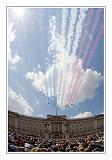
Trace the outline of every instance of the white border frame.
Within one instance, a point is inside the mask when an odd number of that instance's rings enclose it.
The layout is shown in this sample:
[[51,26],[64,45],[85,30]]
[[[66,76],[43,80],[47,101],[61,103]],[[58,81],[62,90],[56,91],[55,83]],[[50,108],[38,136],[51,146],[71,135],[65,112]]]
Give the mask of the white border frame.
[[[112,129],[110,124],[111,122],[112,109],[111,104],[111,93],[110,88],[112,88],[111,80],[112,78],[112,74],[109,72],[112,67],[111,58],[112,60],[112,51],[111,47],[112,45],[110,45],[112,41],[110,37],[110,33],[112,28],[111,16],[109,15],[112,15],[111,10],[112,12],[112,7],[110,6],[110,2],[104,2],[107,0],[88,0],[85,2],[81,2],[84,0],[78,0],[78,2],[74,2],[71,0],[68,1],[70,2],[63,2],[63,0],[60,3],[56,2],[51,2],[50,0],[40,1],[33,0],[29,2],[26,2],[26,0],[24,0],[24,2],[9,0],[6,1],[2,0],[0,8],[1,16],[0,20],[1,24],[1,44],[0,42],[1,48],[0,63],[0,72],[2,76],[0,78],[1,89],[0,94],[0,110],[1,108],[0,115],[0,132],[1,136],[0,151],[0,157],[1,157],[7,160],[7,159],[11,160],[16,159],[16,160],[28,158],[27,159],[37,158],[37,157],[41,159],[45,158],[49,160],[50,156],[55,159],[64,157],[65,158],[78,158],[79,160],[83,158],[84,159],[89,160],[93,157],[96,160],[100,158],[102,158],[102,160],[106,159],[110,159],[112,156],[111,148],[111,144],[110,141],[112,141],[111,134],[112,136]],[[28,7],[33,6],[46,6],[44,7],[51,6],[78,6],[95,6],[99,7],[102,6],[106,6],[106,38],[106,50],[108,47],[108,54],[106,53],[104,62],[106,61],[105,67],[107,72],[106,73],[106,83],[103,85],[106,85],[106,90],[105,88],[104,92],[108,93],[108,98],[107,97],[105,98],[109,100],[108,101],[106,100],[106,106],[108,106],[106,109],[105,115],[106,123],[106,131],[109,135],[106,135],[106,154],[85,154],[83,157],[83,154],[47,154],[20,154],[22,153],[16,154],[6,154],[6,53],[6,17],[6,6],[23,6],[23,5]]]
[[[6,63],[7,69],[7,85],[6,89],[7,91],[6,96],[7,94],[6,109],[7,107],[6,112],[6,140],[7,138],[6,143],[7,145],[6,154],[106,154],[106,144],[105,146],[106,139],[105,134],[106,136],[105,131],[106,131],[105,129],[106,119],[105,114],[106,110],[105,107],[106,109],[105,105],[106,107],[105,102],[105,47],[106,43],[105,42],[106,38],[105,33],[106,26],[105,22],[106,18],[106,7],[104,6],[98,6],[100,7],[94,6],[65,6],[67,7],[63,6],[58,7],[56,6],[49,6],[45,7],[41,6],[37,7],[39,6],[28,6],[30,7],[24,6],[26,8],[67,8],[65,7],[69,8],[73,8],[71,7],[76,8],[74,7],[79,8],[100,8],[104,9],[104,25],[103,23],[104,29],[104,47],[103,45],[104,49],[103,55],[104,59],[104,69],[103,67],[104,73],[104,98],[103,102],[104,106],[103,105],[104,113],[104,152],[95,152],[97,153],[93,152],[37,152],[39,153],[33,152],[8,152],[8,62],[7,47],[7,43],[6,46],[6,55],[7,65]],[[6,6],[6,40],[7,42],[7,38],[8,34],[7,36],[8,15],[8,10],[7,12],[8,8],[18,7],[16,6]],[[17,6],[20,7],[22,6]]]

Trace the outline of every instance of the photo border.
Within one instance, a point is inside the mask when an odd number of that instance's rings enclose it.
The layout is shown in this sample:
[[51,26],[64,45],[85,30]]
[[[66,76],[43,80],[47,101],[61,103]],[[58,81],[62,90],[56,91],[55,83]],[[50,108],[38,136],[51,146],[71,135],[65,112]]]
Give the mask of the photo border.
[[[71,5],[69,6],[48,6],[50,5],[46,6],[25,6],[27,5],[19,6],[7,5],[5,6],[6,8],[6,155],[13,154],[32,154],[30,155],[35,154],[75,154],[73,155],[80,154],[95,154],[93,155],[98,154],[98,155],[100,154],[104,154],[108,153],[106,151],[106,24],[107,26],[106,19],[106,8],[108,7],[104,6],[88,6],[90,5],[82,6],[84,5],[78,6]],[[103,55],[103,60],[104,68],[103,66],[104,76],[104,97],[103,101],[104,103],[103,107],[104,111],[104,152],[8,152],[8,62],[7,45],[7,28],[8,24],[7,26],[8,16],[7,9],[13,7],[11,8],[15,7],[19,7],[32,8],[88,8],[86,7],[91,8],[104,8],[104,44],[103,48],[104,46]]]

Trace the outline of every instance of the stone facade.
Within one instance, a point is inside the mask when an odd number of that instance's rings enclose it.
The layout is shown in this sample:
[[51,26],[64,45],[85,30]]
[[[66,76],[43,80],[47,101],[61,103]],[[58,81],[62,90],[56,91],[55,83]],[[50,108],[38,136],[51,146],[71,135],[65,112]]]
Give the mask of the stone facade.
[[101,129],[103,130],[104,126],[104,115],[102,114],[91,117],[85,118],[80,118],[82,119],[77,118],[71,119],[72,118],[67,118],[67,116],[63,115],[62,116],[58,115],[59,116],[53,115],[47,115],[47,118],[32,117],[30,116],[21,115],[17,113],[10,111],[8,111],[8,127],[9,131],[17,132],[23,134],[36,136],[40,138],[47,138],[45,139],[54,138],[72,138],[78,136],[94,133]]

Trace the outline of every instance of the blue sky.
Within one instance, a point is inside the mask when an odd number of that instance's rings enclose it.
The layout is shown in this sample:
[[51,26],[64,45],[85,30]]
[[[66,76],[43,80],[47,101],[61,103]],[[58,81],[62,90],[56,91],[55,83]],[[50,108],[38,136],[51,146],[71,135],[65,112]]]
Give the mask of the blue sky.
[[[55,114],[55,108],[48,104],[47,96],[42,92],[38,91],[32,84],[30,80],[26,79],[26,73],[34,71],[32,69],[37,70],[39,64],[41,71],[45,71],[45,67],[46,65],[45,60],[48,56],[50,58],[50,55],[48,55],[48,50],[50,43],[50,36],[49,21],[53,15],[56,19],[56,32],[61,33],[62,17],[62,8],[58,9],[58,8],[45,9],[45,8],[41,9],[35,8],[27,8],[23,16],[21,17],[16,16],[10,7],[8,11],[9,24],[13,23],[12,32],[15,31],[15,36],[14,40],[10,42],[11,55],[13,59],[16,53],[21,58],[20,63],[13,64],[9,63],[8,76],[8,84],[12,91],[17,95],[21,95],[27,103],[33,109],[32,116],[39,116],[50,114]],[[94,115],[104,112],[104,83],[102,79],[100,86],[96,88],[94,97],[90,99],[86,99],[82,102],[80,102],[76,105],[71,106],[73,107],[68,107],[63,110],[59,108],[58,110],[58,114],[63,114],[72,117],[80,113],[89,112]],[[96,49],[94,55],[90,64],[89,63],[89,68],[95,70],[103,76],[104,74],[104,39],[102,35]],[[99,23],[94,34],[94,38],[96,38],[99,31],[99,26],[102,22],[103,25],[103,15],[102,13],[100,18]],[[95,17],[98,9],[94,9],[93,16],[93,23],[95,23]],[[90,50],[92,50],[92,43]],[[51,59],[49,59],[50,64],[51,63]],[[14,110],[16,112],[16,106]],[[103,13],[103,8],[101,12]],[[85,41],[85,45],[86,43],[88,41]],[[91,26],[93,25],[95,24],[91,24]],[[82,46],[85,47],[86,45]]]

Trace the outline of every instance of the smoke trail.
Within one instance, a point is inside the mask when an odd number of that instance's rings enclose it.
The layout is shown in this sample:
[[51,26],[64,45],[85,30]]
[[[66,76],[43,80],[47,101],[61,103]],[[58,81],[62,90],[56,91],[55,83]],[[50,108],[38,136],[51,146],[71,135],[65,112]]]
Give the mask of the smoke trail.
[[57,104],[59,104],[59,96],[60,84],[59,82],[61,81],[61,76],[62,72],[61,74],[62,71],[60,71],[58,72],[58,76],[57,89]]
[[[68,52],[68,54],[70,54],[73,43],[75,30],[77,21],[78,13],[78,9],[74,8],[72,10],[71,8],[70,16],[70,20],[68,28],[67,40],[66,44],[66,48]],[[69,75],[70,69],[69,65],[68,65],[65,75],[65,81],[64,86],[63,84],[64,89],[61,102],[63,105],[64,98],[65,100],[66,88],[67,90],[68,77],[67,76]]]
[[[55,86],[56,88],[55,84],[56,86],[55,82],[56,84],[56,72],[55,74],[56,70],[55,72],[56,68],[55,69],[56,65],[55,67],[56,63],[56,60],[54,60],[54,107],[57,107],[56,104],[57,106],[56,102],[57,104],[56,99],[56,91]],[[55,58],[56,58],[56,57],[55,56]]]
[[[74,62],[72,67],[73,72],[71,78],[69,80],[70,81],[70,84],[69,84],[69,90],[68,90],[67,98],[66,99],[67,99],[67,102],[69,102],[70,96],[71,95],[70,92],[71,92],[71,90],[74,80],[77,75],[75,72],[77,71],[75,69],[74,67],[76,67],[77,64],[78,64],[78,60],[77,57],[76,58]],[[70,74],[70,71],[69,74]],[[68,103],[69,104],[69,103]]]
[[74,87],[73,88],[71,96],[69,101],[70,105],[72,101],[71,101],[73,97],[74,93],[74,92],[76,89],[77,84],[80,78],[80,72],[81,74],[80,70],[78,74],[77,73],[77,78],[76,78]]
[[53,101],[52,96],[53,98],[52,88],[52,84],[51,73],[49,73],[48,81],[49,83],[49,88],[48,92],[49,94],[48,95],[50,99],[50,103],[53,107]]
[[[96,36],[95,42],[89,56],[85,69],[87,69],[92,59],[94,54],[95,54],[95,51],[97,47],[102,35],[103,35],[103,25],[101,25],[100,28],[100,33],[99,31],[97,38]],[[79,84],[78,83],[78,87],[75,93],[75,95],[73,99],[76,100],[80,87],[82,83],[84,77],[82,77]],[[77,79],[79,79],[78,77]]]
[[[61,39],[59,39],[59,52],[62,53],[60,52],[65,52],[65,49],[64,49],[66,42],[66,38],[68,30],[69,18],[69,9],[65,8],[62,10],[62,18],[61,33]],[[58,78],[58,86],[59,86],[57,90],[57,102],[59,106],[60,104],[60,100],[61,96],[60,98],[62,87],[63,79],[64,75],[62,74],[64,74],[62,70],[60,73],[59,71]],[[61,48],[60,45],[60,44],[62,44]]]
[[[56,50],[57,48],[57,52],[61,54],[61,53],[65,52],[65,49],[64,49],[66,41],[66,37],[68,28],[69,20],[69,9],[65,8],[62,10],[62,17],[61,32],[61,36],[58,35],[56,47],[57,47]],[[61,88],[59,88],[59,86],[62,87],[62,83],[61,85],[62,81],[62,78],[60,77],[63,77],[63,72],[61,71],[62,72],[59,71],[57,76],[58,80],[57,95],[57,102],[59,105],[60,99],[60,94]]]
[[64,42],[65,45],[66,41],[65,43],[66,40],[67,33],[69,21],[69,9],[65,8],[63,8],[62,13],[62,19],[61,32],[62,38]]
[[[77,97],[77,92],[78,94],[81,83],[83,74],[82,61],[75,53],[76,52],[70,52],[70,53],[66,51],[67,47],[68,49],[69,52],[73,41],[78,45],[76,48],[72,48],[76,51],[77,51],[79,44],[80,39],[82,35],[82,33],[84,26],[86,17],[86,13],[89,9],[80,9],[80,15],[78,15],[79,9],[73,9],[71,10],[71,14],[76,14],[71,16],[74,16],[70,18],[70,22],[68,17],[69,13],[69,9],[65,9],[66,11],[66,15],[62,20],[62,27],[61,25],[62,30],[61,34],[56,33],[56,19],[53,15],[49,21],[50,23],[50,39],[51,37],[49,48],[48,46],[48,51],[50,54],[49,58],[51,58],[52,62],[50,61],[50,66],[47,70],[44,76],[45,80],[43,80],[44,86],[44,88],[39,89],[38,81],[38,77],[37,75],[36,80],[32,79],[37,82],[37,89],[45,94],[49,98],[47,103],[51,103],[49,99],[51,99],[55,107],[56,100],[60,108],[65,107],[70,104],[74,102]],[[67,45],[65,49],[64,44],[61,44],[61,39],[63,35],[65,41]],[[89,65],[93,56],[93,52],[92,51],[91,57],[89,57],[87,66],[88,65]],[[87,26],[88,28],[90,24],[90,20],[88,20]],[[84,43],[85,37],[81,39]],[[78,23],[77,21],[77,17],[79,17]],[[74,22],[72,22],[73,18],[74,17]],[[79,64],[79,60],[81,64],[80,66]],[[41,76],[39,76],[40,78],[41,80]],[[76,30],[73,29],[76,28]],[[62,67],[59,66],[62,65]],[[89,17],[89,12],[88,15]],[[71,32],[70,30],[71,27]],[[79,28],[79,33],[78,31]]]
[[63,71],[62,69],[59,73],[59,78],[58,87],[57,96],[57,100],[58,106],[60,103],[60,95],[62,84],[62,77],[61,76],[63,75]]
[[63,99],[65,91],[64,93],[65,90],[67,78],[66,80],[67,75],[65,74],[67,74],[66,71],[68,71],[69,65],[68,63],[65,67],[65,71],[63,77],[63,82],[62,86],[60,100],[61,98],[60,103],[61,106],[63,103]]
[[88,15],[87,20],[85,24],[84,29],[82,32],[83,32],[83,35],[81,36],[81,40],[79,48],[77,54],[79,57],[81,55],[83,47],[84,44],[85,46],[85,42],[87,38],[87,31],[89,30],[91,23],[92,21],[93,23],[93,9],[89,9],[88,11]]
[[76,8],[72,9],[71,10],[70,17],[70,21],[68,29],[67,39],[67,43],[66,48],[69,53],[71,52],[72,44],[73,44],[74,36],[76,25],[78,13],[78,9],[74,9]]
[[[66,47],[68,52],[69,52],[70,55],[71,53],[72,48],[74,37],[77,42],[77,49],[78,47],[78,43],[80,43],[76,40],[79,38],[80,40],[82,29],[83,31],[83,27],[84,21],[86,17],[86,11],[87,13],[88,9],[83,9],[81,10],[80,8],[80,11],[78,23],[77,24],[78,9],[72,9],[71,12],[70,22],[69,27],[69,31],[67,37],[67,41],[68,39],[67,43],[67,47]],[[72,77],[71,85],[72,85],[73,79]],[[69,72],[70,72],[68,69],[68,74],[69,76]],[[66,82],[65,84],[65,89],[66,87]],[[66,94],[66,88],[65,90],[65,94]],[[62,97],[64,97],[65,100],[65,95]],[[88,14],[91,14],[91,12],[89,11],[90,13]],[[76,28],[76,32],[75,34],[75,30]],[[78,32],[79,27],[80,29]],[[68,83],[68,80],[67,81]]]
[[[94,35],[94,34],[98,24],[100,16],[101,10],[100,8],[98,11],[98,12],[95,23],[94,24],[92,30],[92,35],[91,33],[92,40]],[[85,58],[87,55],[88,49],[90,48],[91,42],[92,41],[89,41],[87,47],[83,56],[83,57],[82,61],[84,64]],[[77,93],[80,87],[80,83],[77,91],[76,88],[75,90],[76,86],[73,91],[74,92],[76,90],[76,93],[75,93],[77,96]],[[79,78],[81,77],[77,77],[77,81]],[[89,62],[88,61],[88,63],[89,63]],[[86,66],[86,68],[87,68],[87,67]],[[73,95],[72,96],[73,98]],[[76,97],[76,96],[75,95],[75,97]]]
[[56,43],[57,39],[56,34],[56,17],[54,16],[52,16],[49,22],[50,30],[50,44],[48,48],[48,53],[53,54],[56,50]]
[[50,103],[48,93],[48,89],[47,84],[48,86],[45,74],[44,75],[45,85],[47,98],[48,100],[48,105]]
[[61,78],[60,93],[59,100],[59,105],[61,105],[62,96],[64,89],[64,85],[65,81],[64,77],[65,79],[65,73],[66,75],[65,70],[63,70],[63,74]]
[[73,72],[72,73],[73,68],[76,68],[77,59],[76,55],[75,57],[71,55],[70,57],[73,58],[74,61],[70,63],[66,71],[66,77],[67,75],[65,87],[63,88],[65,88],[64,92],[63,101],[64,104],[62,105],[68,105],[67,102],[68,104],[67,99],[70,94],[70,91],[72,83],[70,82],[74,79],[72,79],[74,73],[74,77],[76,75],[75,71]]
[[89,10],[86,8],[82,8],[80,9],[79,20],[76,26],[75,38],[73,44],[72,54],[75,55],[76,54],[76,50],[77,50],[80,39],[82,32],[83,28],[83,24],[85,20],[86,16],[86,12]]
[[72,101],[73,99],[73,104],[75,104],[75,101],[78,93],[83,80],[83,77],[80,77],[80,73],[79,75],[79,82],[77,86],[75,94],[74,93],[73,97]]
[[[77,51],[78,46],[81,36],[84,24],[84,23],[86,16],[86,12],[89,10],[87,8],[84,8],[80,9],[79,19],[76,25],[76,29],[74,39],[73,45],[72,54],[75,55],[76,53],[76,49]],[[71,88],[73,82],[74,76],[73,74],[71,81],[70,87]],[[71,53],[69,54],[70,56],[71,54]],[[70,93],[70,88],[69,90]]]
[[65,80],[64,91],[62,100],[61,104],[64,105],[66,104],[64,104],[67,92],[68,88],[68,76],[69,78],[68,70],[70,73],[70,66],[71,68],[70,64],[68,64],[66,74]]
[[96,49],[100,40],[102,35],[103,35],[103,25],[101,25],[100,28],[100,33],[99,31],[97,38],[96,36],[95,42],[92,49],[90,53],[90,55],[87,62],[86,67],[86,69],[89,65],[94,55]]
[[83,64],[84,62],[86,57],[89,49],[90,49],[91,44],[94,38],[93,39],[96,29],[97,28],[100,17],[101,13],[101,9],[99,9],[97,13],[95,21],[92,28],[91,35],[91,42],[90,40],[88,41],[86,49],[83,55],[82,62],[83,60]]
[[[56,43],[57,39],[56,30],[56,17],[54,16],[52,16],[49,21],[50,35],[50,40],[49,44],[50,42],[48,49],[48,54],[50,54],[54,60],[54,57],[56,53]],[[53,105],[53,98],[52,100],[53,95],[52,90],[52,84],[51,73],[50,73],[49,77],[48,81],[49,79],[49,86],[48,95],[50,98],[50,103],[52,103],[51,105]],[[51,65],[51,60],[50,62],[50,67]],[[55,88],[54,89],[55,91]]]

